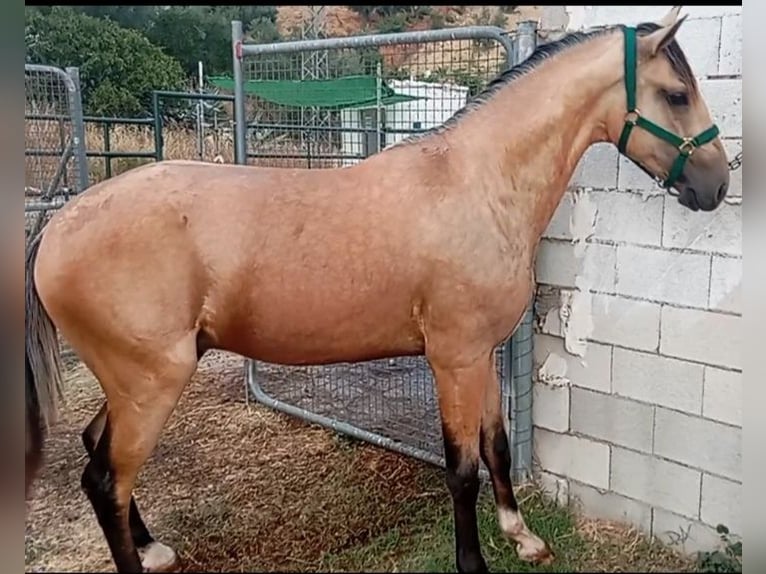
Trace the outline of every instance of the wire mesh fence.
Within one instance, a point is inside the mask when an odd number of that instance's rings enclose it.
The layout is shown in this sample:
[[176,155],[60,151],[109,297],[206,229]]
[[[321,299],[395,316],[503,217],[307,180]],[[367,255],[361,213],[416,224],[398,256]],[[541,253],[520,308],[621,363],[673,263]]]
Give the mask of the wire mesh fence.
[[[243,149],[250,165],[314,168],[347,167],[407,138],[438,128],[513,61],[515,51],[511,43],[498,41],[497,29],[481,29],[449,37],[432,32],[397,35],[364,43],[346,39],[299,42],[243,58],[241,73],[245,124]],[[432,374],[424,357],[402,357],[390,359],[319,366],[288,367],[257,361],[248,362],[248,383],[257,400],[294,415],[434,463],[443,464],[443,448],[437,399]],[[512,344],[510,339],[496,349],[496,364],[507,413],[511,411]],[[213,77],[213,83],[236,92],[236,81]]]
[[25,226],[28,237],[41,228],[51,210],[60,207],[70,195],[80,192],[87,186],[87,165],[84,152],[82,113],[77,70],[70,68],[65,71],[55,67],[26,64],[25,69]]

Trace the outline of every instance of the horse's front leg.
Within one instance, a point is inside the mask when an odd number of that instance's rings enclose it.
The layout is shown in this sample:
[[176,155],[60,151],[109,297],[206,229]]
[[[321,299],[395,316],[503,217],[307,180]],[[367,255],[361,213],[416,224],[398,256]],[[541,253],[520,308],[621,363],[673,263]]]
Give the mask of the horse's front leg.
[[480,486],[478,473],[480,452],[480,432],[485,390],[490,359],[485,353],[478,359],[467,364],[454,361],[427,351],[427,356],[435,377],[442,423],[447,480],[447,485],[453,500],[456,562],[458,572],[487,572],[487,566],[481,552],[478,529],[476,505]]
[[482,460],[490,473],[492,482],[500,527],[505,536],[517,544],[517,552],[520,559],[535,564],[550,564],[554,557],[547,544],[531,531],[526,525],[514,494],[511,479],[511,457],[507,433],[503,420],[500,388],[496,370],[492,367],[487,374],[488,380],[486,387],[481,425],[481,435],[480,439]]

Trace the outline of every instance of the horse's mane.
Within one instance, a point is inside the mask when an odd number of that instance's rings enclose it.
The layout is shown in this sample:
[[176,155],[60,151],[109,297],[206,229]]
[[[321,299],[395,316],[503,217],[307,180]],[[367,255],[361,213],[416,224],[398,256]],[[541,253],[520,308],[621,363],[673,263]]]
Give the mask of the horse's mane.
[[[612,25],[588,30],[571,32],[556,40],[539,45],[526,60],[499,73],[477,94],[442,124],[404,139],[399,143],[407,143],[417,141],[427,136],[440,133],[453,127],[465,116],[481,107],[507,85],[537,69],[540,65],[553,56],[570,48],[615,31],[624,29],[624,25]],[[676,73],[693,95],[697,90],[693,72],[678,42],[674,38],[665,48],[663,52]],[[638,36],[643,36],[660,29],[659,25],[653,22],[646,22],[636,26]]]

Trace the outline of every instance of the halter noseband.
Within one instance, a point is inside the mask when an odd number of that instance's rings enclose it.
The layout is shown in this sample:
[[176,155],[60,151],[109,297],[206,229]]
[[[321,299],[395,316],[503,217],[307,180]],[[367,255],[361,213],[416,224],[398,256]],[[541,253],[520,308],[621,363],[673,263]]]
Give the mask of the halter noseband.
[[[643,117],[636,105],[636,72],[637,60],[636,29],[631,27],[624,27],[625,53],[624,64],[625,82],[627,101],[627,113],[625,117],[625,123],[618,144],[619,151],[666,189],[670,189],[675,184],[682,173],[687,160],[693,153],[696,148],[708,143],[717,137],[719,133],[718,127],[714,124],[696,136],[691,138],[680,137],[655,123]],[[663,181],[638,162],[627,156],[626,148],[630,134],[635,126],[640,127],[678,149],[679,154],[673,163],[667,178]]]

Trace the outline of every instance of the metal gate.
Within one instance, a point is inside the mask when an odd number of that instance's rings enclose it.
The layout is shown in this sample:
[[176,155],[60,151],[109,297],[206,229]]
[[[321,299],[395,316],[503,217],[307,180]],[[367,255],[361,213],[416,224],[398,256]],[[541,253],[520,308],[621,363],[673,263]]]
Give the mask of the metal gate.
[[40,229],[49,210],[59,208],[70,195],[81,192],[88,187],[88,166],[85,152],[84,131],[78,68],[62,69],[50,66],[25,64],[25,227],[28,235]]
[[[255,45],[243,42],[241,22],[232,22],[234,79],[214,78],[212,82],[234,90],[238,163],[316,168],[349,166],[407,137],[438,126],[451,116],[500,71],[528,57],[536,46],[536,22],[523,22],[514,35],[495,27],[472,27]],[[443,465],[443,444],[434,382],[425,357],[400,358],[320,366],[288,367],[250,360],[245,363],[248,386],[257,401],[276,409],[390,449],[437,464]],[[531,390],[532,312],[530,307],[515,334],[496,349],[496,362],[510,426],[515,478],[523,481],[531,470]]]

